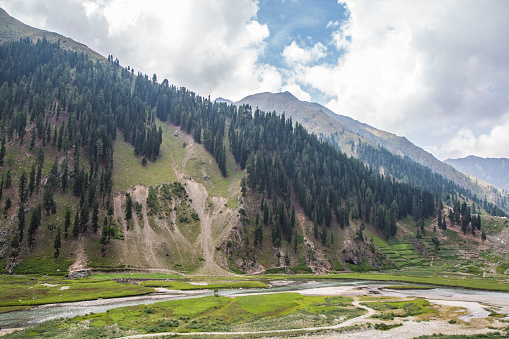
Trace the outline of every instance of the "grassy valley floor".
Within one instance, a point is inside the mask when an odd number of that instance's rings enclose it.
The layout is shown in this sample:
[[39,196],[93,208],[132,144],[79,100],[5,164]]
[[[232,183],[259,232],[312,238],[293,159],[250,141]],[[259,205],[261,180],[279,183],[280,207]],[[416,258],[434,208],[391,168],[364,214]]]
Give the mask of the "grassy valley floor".
[[[82,291],[73,298],[85,300],[97,292],[91,286],[101,287],[106,298],[114,289],[118,295],[145,294],[155,290],[151,287],[177,290],[202,289],[215,290],[213,295],[160,302],[148,305],[139,305],[112,309],[104,313],[99,313],[61,320],[54,320],[5,335],[5,338],[27,338],[40,337],[63,338],[73,337],[88,338],[106,337],[113,338],[119,337],[134,338],[159,336],[230,337],[305,337],[311,334],[315,337],[369,338],[375,336],[381,338],[397,337],[408,338],[437,333],[469,335],[487,333],[496,339],[498,331],[504,335],[509,327],[503,307],[480,305],[489,310],[488,315],[482,317],[466,318],[470,310],[424,299],[418,293],[433,291],[433,286],[390,285],[386,283],[367,284],[363,287],[355,284],[337,285],[322,288],[321,277],[294,276],[252,280],[233,279],[212,281],[201,278],[183,280],[171,275],[113,274],[98,274],[92,279],[83,279],[72,281],[56,278],[40,277],[33,280],[27,277],[2,277],[2,293],[10,287],[9,294],[1,293],[0,304],[6,311],[13,311],[20,307],[70,300],[71,290]],[[273,287],[300,284],[306,287],[295,292],[267,293],[253,292],[247,289]],[[386,274],[344,274],[345,279],[365,279],[375,275],[389,281],[395,276]],[[139,279],[138,284],[120,284],[109,279]],[[232,295],[220,289],[245,289],[247,293]],[[24,295],[24,302],[16,306],[13,294],[16,290],[19,295]],[[408,276],[398,280],[417,282],[412,277]],[[37,291],[39,298],[29,297]],[[53,290],[58,292],[59,299],[52,294]],[[452,284],[458,283],[459,279],[452,279]],[[302,282],[298,280],[304,278],[312,278]]]

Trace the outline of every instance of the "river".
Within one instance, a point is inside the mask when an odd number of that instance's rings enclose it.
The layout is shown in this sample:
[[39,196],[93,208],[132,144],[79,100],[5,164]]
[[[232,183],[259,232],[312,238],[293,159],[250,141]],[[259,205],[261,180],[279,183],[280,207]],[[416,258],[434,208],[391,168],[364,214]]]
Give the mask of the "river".
[[[394,290],[384,289],[383,286],[408,285],[403,283],[363,281],[351,281],[327,279],[322,280],[290,281],[269,281],[271,287],[264,289],[249,290],[237,289],[220,291],[221,295],[226,296],[241,295],[257,293],[269,293],[298,292],[305,295],[342,295],[347,296],[377,294],[398,297],[419,297],[427,299],[431,302],[443,305],[449,305],[463,307],[469,311],[464,320],[477,317],[487,317],[490,312],[485,308],[498,307],[500,313],[509,313],[509,293],[487,291],[437,287],[433,289],[421,290],[412,289],[406,290]],[[89,301],[44,305],[24,310],[0,314],[0,326],[5,329],[12,328],[22,328],[49,320],[61,318],[67,318],[94,313],[101,313],[114,308],[144,304],[150,304],[162,301],[178,299],[193,298],[212,295],[211,291],[204,290],[200,291],[169,291],[140,296],[109,299],[101,299]]]

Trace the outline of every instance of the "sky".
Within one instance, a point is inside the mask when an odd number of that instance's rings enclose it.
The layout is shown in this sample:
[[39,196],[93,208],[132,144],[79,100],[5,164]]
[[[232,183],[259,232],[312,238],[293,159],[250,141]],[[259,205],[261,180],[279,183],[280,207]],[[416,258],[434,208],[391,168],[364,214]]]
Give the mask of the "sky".
[[105,56],[112,54],[125,67],[129,66],[150,76],[155,73],[160,81],[164,79],[177,86],[184,86],[202,96],[221,97],[236,101],[253,93],[289,91],[301,100],[317,102],[339,114],[346,115],[377,128],[403,136],[441,159],[462,157],[472,154],[484,157],[509,157],[509,1],[489,0],[382,0],[378,1],[360,0],[335,1],[331,0],[194,0],[0,0],[0,6],[17,19],[31,26],[56,32],[85,44]]

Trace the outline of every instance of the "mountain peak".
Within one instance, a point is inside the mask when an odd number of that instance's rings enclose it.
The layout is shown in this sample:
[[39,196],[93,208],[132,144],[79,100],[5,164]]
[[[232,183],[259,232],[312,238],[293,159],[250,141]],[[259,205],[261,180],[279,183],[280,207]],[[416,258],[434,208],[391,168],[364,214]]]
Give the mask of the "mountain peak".
[[301,101],[290,92],[288,91],[284,91],[286,92],[280,92],[275,95],[277,95],[282,97],[288,100],[296,101],[300,101],[299,102]]
[[231,100],[220,97],[219,97],[215,99],[214,102],[223,103],[229,104],[227,105],[233,104],[233,100],[232,102]]

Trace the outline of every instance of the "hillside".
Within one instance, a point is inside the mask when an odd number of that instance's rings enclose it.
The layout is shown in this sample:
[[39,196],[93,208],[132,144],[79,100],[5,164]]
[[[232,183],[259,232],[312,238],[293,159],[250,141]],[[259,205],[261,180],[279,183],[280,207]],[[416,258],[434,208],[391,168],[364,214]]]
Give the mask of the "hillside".
[[482,196],[492,194],[483,188],[472,183],[465,175],[457,171],[453,167],[438,160],[434,156],[413,144],[405,138],[377,129],[346,116],[340,115],[333,112],[320,104],[301,101],[288,92],[280,93],[270,93],[266,92],[248,96],[236,103],[238,105],[246,104],[264,111],[275,111],[279,114],[284,113],[287,117],[291,117],[300,123],[311,132],[328,138],[333,137],[342,151],[350,155],[359,156],[357,149],[354,145],[358,146],[359,142],[367,143],[374,147],[382,147],[399,156],[407,157],[439,174],[461,186],[470,190],[475,194]]
[[[26,38],[0,44],[0,98],[2,105],[0,130],[0,268],[11,273],[65,274],[67,270],[151,270],[202,275],[224,275],[265,272],[304,273],[375,270],[416,266],[428,267],[432,261],[431,250],[444,259],[466,248],[502,247],[481,238],[483,230],[475,215],[479,211],[487,221],[486,209],[495,210],[485,201],[484,206],[467,203],[453,185],[443,187],[445,208],[440,196],[427,189],[375,173],[358,160],[348,156],[289,118],[251,108],[212,101],[185,88],[157,82],[140,73],[135,75],[110,60],[101,63],[85,52],[76,53],[44,37],[36,42]],[[453,212],[445,228],[442,219],[452,207]],[[437,239],[448,249],[441,254]]]
[[98,53],[89,48],[85,45],[56,33],[46,31],[31,27],[10,16],[4,9],[0,8],[0,43],[7,41],[18,40],[21,38],[28,38],[36,41],[45,37],[48,41],[55,42],[59,42],[61,47],[75,52],[82,52],[97,60],[105,61],[106,59]]
[[270,112],[274,111],[278,114],[284,113],[287,118],[291,117],[295,121],[299,122],[309,131],[318,135],[322,134],[327,136],[332,135],[337,135],[336,139],[342,151],[349,155],[355,155],[355,148],[352,144],[358,143],[360,138],[364,143],[368,140],[361,137],[340,122],[332,119],[321,110],[316,109],[310,104],[299,100],[289,92],[277,93],[270,93],[266,92],[248,96],[234,104],[239,105],[249,104],[253,109],[258,108],[263,111]]
[[459,171],[482,180],[503,190],[509,191],[509,159],[503,158],[483,158],[471,155],[467,157],[456,159],[449,159],[445,160],[446,163],[452,166]]

